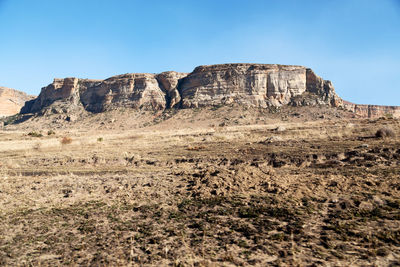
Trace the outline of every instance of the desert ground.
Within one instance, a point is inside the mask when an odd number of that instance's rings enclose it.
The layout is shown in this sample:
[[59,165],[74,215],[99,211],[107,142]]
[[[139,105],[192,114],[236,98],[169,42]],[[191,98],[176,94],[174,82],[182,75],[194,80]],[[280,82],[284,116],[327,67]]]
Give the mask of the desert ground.
[[[322,107],[289,107],[281,109],[255,109],[233,106],[168,111],[160,113],[121,109],[98,114],[82,114],[72,119],[63,114],[38,116],[17,124],[8,124],[0,133],[0,265],[29,266],[88,265],[93,266],[388,266],[400,266],[400,121],[389,116],[371,119],[359,118],[346,111]],[[377,130],[384,127],[392,129],[394,134],[383,138],[374,136]]]

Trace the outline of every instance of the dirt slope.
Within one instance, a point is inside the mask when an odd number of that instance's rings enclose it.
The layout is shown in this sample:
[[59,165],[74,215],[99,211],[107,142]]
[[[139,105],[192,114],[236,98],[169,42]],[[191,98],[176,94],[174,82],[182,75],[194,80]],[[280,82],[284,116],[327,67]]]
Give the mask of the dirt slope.
[[[352,114],[334,109],[298,108],[279,110],[232,108],[180,110],[173,113],[131,114],[122,110],[99,114],[80,120],[68,121],[55,115],[38,117],[0,132],[0,265],[54,265],[237,266],[316,266],[394,266],[400,264],[400,185],[398,175],[400,171],[400,121],[395,119],[380,119],[372,120],[353,118]],[[376,129],[389,126],[397,136],[384,139],[374,137]]]

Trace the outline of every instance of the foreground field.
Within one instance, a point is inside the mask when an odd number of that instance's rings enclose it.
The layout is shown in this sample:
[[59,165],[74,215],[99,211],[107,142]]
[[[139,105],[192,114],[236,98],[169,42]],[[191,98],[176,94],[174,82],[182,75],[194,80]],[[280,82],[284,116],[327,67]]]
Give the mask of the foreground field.
[[0,265],[161,265],[192,266],[281,265],[384,266],[400,264],[400,137],[375,138],[376,129],[390,127],[400,136],[400,122],[393,119],[365,120],[327,110],[314,118],[300,109],[262,115],[254,111],[210,110],[182,111],[178,114],[163,114],[135,126],[127,118],[111,122],[105,114],[63,128],[55,119],[47,124],[39,120],[0,131]]

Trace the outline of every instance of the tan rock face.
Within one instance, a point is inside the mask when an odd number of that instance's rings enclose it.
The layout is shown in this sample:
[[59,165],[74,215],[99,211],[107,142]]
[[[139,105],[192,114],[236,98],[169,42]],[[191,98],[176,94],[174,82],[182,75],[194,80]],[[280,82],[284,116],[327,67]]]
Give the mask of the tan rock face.
[[372,105],[368,105],[356,104],[345,101],[344,102],[344,108],[356,114],[361,117],[370,118],[374,118],[387,116],[391,116],[395,118],[400,118],[400,107],[394,106],[386,106]]
[[172,71],[167,71],[169,72],[164,72],[159,74],[156,76],[160,86],[163,91],[166,92],[167,97],[166,100],[167,107],[170,108],[175,106],[179,104],[181,100],[181,96],[179,92],[179,85],[183,78],[187,76],[189,74],[185,73],[181,73]]
[[172,107],[180,102],[180,95],[177,88],[179,79],[187,74],[172,72],[166,72],[159,74],[125,74],[111,77],[105,80],[94,80],[71,78],[59,79],[55,79],[53,83],[43,88],[38,98],[31,102],[26,104],[22,112],[25,113],[37,112],[46,107],[51,106],[54,102],[61,103],[69,102],[71,110],[75,106],[82,106],[87,110],[93,112],[98,112],[117,107],[141,108],[144,109],[159,110],[167,108],[168,104]]
[[165,93],[161,89],[155,75],[153,74],[125,74],[123,75],[115,76],[105,80],[93,86],[86,85],[80,89],[81,101],[85,108],[90,111],[99,112],[114,107],[127,107],[136,108],[155,109],[157,110],[166,108]]
[[33,104],[32,107],[32,111],[39,111],[42,107],[47,106],[57,100],[64,99],[68,99],[77,93],[76,90],[77,90],[78,80],[77,78],[69,78],[61,79],[55,78],[53,83],[43,88],[39,96]]
[[[183,100],[182,107],[193,107],[215,105],[230,103],[234,102],[250,106],[262,107],[287,105],[294,101],[294,97],[300,96],[307,92],[313,94],[318,98],[319,102],[314,104],[333,104],[338,105],[341,103],[335,103],[341,99],[336,96],[332,84],[315,75],[311,70],[301,66],[272,65],[264,64],[223,64],[225,65],[202,66],[198,67],[184,79],[180,88]],[[308,103],[297,102],[296,105],[303,105]]]
[[25,102],[30,100],[34,98],[34,96],[31,96],[24,93],[23,92],[8,88],[4,87],[0,87],[0,117],[13,115],[19,113],[19,112],[21,108],[25,103]]
[[[227,64],[204,66],[199,66],[190,74],[171,71],[158,74],[125,74],[112,77],[105,80],[92,80],[72,78],[56,79],[48,86],[43,88],[37,99],[27,102],[21,112],[25,113],[38,112],[46,107],[53,106],[54,102],[63,104],[62,112],[67,112],[75,107],[80,107],[92,112],[99,112],[117,107],[126,107],[140,109],[161,110],[174,107],[183,108],[188,108],[206,106],[215,106],[234,103],[248,106],[263,107],[290,105],[298,106],[325,105],[337,107],[342,106],[354,112],[366,114],[370,116],[382,113],[383,108],[373,107],[366,108],[359,106],[344,105],[343,100],[337,96],[331,82],[323,79],[314,73],[311,69],[300,66],[295,66],[268,64]],[[386,111],[397,112],[396,109],[387,108]]]

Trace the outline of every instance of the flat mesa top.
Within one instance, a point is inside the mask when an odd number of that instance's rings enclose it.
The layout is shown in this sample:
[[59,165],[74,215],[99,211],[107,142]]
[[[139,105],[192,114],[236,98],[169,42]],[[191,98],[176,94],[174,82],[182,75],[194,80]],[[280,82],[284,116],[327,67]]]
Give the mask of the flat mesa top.
[[291,65],[271,64],[267,64],[247,63],[229,63],[225,64],[205,65],[197,66],[193,72],[206,71],[215,71],[229,69],[257,69],[261,70],[276,69],[285,69],[290,70],[303,69],[307,69],[306,67],[298,65]]

